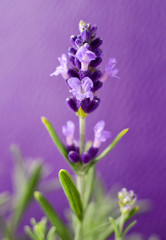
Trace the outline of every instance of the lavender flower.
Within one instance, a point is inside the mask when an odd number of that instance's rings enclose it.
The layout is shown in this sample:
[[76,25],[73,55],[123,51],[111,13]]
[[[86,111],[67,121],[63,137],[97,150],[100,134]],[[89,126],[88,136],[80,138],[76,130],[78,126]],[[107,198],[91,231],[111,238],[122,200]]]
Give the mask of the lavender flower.
[[62,54],[62,56],[58,58],[59,62],[60,62],[60,66],[57,67],[55,71],[55,73],[54,71],[51,75],[50,73],[50,76],[54,76],[54,75],[56,76],[60,74],[61,74],[64,79],[67,79],[68,77],[68,73],[67,75],[68,70],[67,65],[67,58],[65,54]]
[[105,142],[107,139],[111,137],[111,133],[108,131],[104,130],[105,124],[106,123],[102,120],[98,122],[94,127],[94,131],[95,135],[93,145],[94,148],[99,148],[101,144],[101,142]]
[[105,70],[100,80],[101,82],[105,82],[108,78],[109,77],[114,77],[119,79],[119,76],[118,78],[117,74],[119,71],[119,70],[115,68],[117,62],[115,58],[110,58],[108,62],[105,67]]
[[134,191],[131,190],[129,191],[128,192],[126,188],[123,188],[118,194],[119,204],[121,213],[124,214],[128,213],[134,208],[136,200],[136,195],[135,197]]
[[62,132],[66,137],[66,142],[68,146],[69,146],[73,145],[74,141],[74,138],[75,126],[73,122],[69,120],[66,125],[62,127]]
[[75,56],[76,56],[81,63],[81,68],[83,71],[87,71],[88,70],[88,66],[91,61],[96,59],[96,57],[95,53],[89,50],[88,51],[88,46],[89,46],[87,43],[85,44],[79,48]]
[[71,88],[70,92],[72,92],[72,93],[77,99],[77,100],[81,101],[86,98],[90,98],[91,101],[93,98],[93,94],[91,90],[93,86],[93,84],[92,80],[88,77],[83,78],[81,81],[77,78],[76,78],[73,77],[68,79],[68,83]]

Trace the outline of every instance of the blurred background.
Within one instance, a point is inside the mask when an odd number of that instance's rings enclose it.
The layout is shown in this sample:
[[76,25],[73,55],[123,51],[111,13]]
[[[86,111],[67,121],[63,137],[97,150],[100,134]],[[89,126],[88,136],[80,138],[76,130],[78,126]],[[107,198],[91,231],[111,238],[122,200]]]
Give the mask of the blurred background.
[[[88,139],[93,138],[93,126],[98,121],[103,119],[106,123],[106,129],[112,131],[112,139],[123,129],[129,127],[129,131],[113,151],[98,164],[98,170],[103,177],[107,189],[111,189],[115,185],[132,189],[137,193],[138,199],[150,199],[152,207],[151,211],[139,217],[135,230],[141,232],[146,238],[153,233],[159,234],[163,240],[166,235],[166,207],[165,203],[166,195],[166,150],[165,146],[166,132],[165,124],[166,120],[166,113],[165,109],[166,97],[165,69],[166,63],[166,1],[156,0],[124,0],[78,0],[46,0],[18,0],[12,1],[6,0],[0,2],[0,122],[0,192],[5,190],[12,191],[11,175],[12,163],[9,148],[12,143],[19,144],[25,156],[40,157],[53,169],[52,176],[57,176],[59,169],[64,168],[72,172],[67,164],[53,144],[40,119],[41,115],[47,117],[53,124],[61,138],[65,140],[61,132],[61,127],[69,120],[73,120],[78,127],[78,119],[66,106],[65,100],[69,95],[67,86],[61,76],[55,77],[49,76],[59,64],[57,59],[62,53],[66,53],[70,43],[69,39],[72,34],[78,34],[78,25],[80,18],[86,22],[98,25],[98,36],[103,37],[103,68],[111,56],[117,59],[120,79],[109,79],[100,90],[101,103],[99,108],[87,118]],[[62,192],[50,193],[47,195],[62,217],[63,209],[68,207],[67,202]],[[32,216],[38,219],[43,215],[38,205],[34,203],[24,218],[24,224],[27,224]],[[102,145],[107,147],[108,142]]]

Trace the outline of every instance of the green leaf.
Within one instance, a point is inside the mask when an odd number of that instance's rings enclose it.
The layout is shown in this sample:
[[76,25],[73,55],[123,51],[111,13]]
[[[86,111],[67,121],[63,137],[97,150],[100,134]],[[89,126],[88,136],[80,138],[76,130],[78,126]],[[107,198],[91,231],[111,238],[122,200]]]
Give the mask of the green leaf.
[[138,222],[135,220],[129,224],[125,229],[122,234],[123,234],[124,237],[130,229],[134,226],[136,226],[134,225]]
[[138,212],[139,208],[138,206],[137,206],[133,208],[130,212],[125,219],[125,223],[126,222]]
[[66,148],[58,136],[55,130],[50,122],[44,117],[40,118],[42,119],[42,121],[50,135],[54,143],[57,147],[60,152],[65,158],[72,167],[74,168],[74,164],[68,159],[68,153]]
[[59,236],[64,240],[71,240],[72,238],[70,233],[68,229],[58,215],[52,206],[44,196],[39,192],[35,192],[34,195],[35,198],[39,203],[45,213],[50,221],[52,225],[56,227],[56,231]]
[[33,240],[40,240],[38,238],[33,232],[29,226],[25,226],[25,228],[24,229],[28,236]]
[[56,240],[56,227],[53,226],[53,228],[52,226],[48,232],[47,236],[47,240]]
[[116,238],[118,238],[120,234],[118,229],[118,225],[115,220],[111,217],[109,219],[113,227],[115,234]]
[[41,177],[42,172],[42,168],[41,164],[37,164],[29,180],[30,181],[27,181],[24,191],[24,193],[22,193],[22,197],[20,199],[17,204],[17,206],[12,217],[11,222],[11,227],[12,231],[14,231],[19,222],[22,217],[24,212],[33,196],[33,194],[36,189]]
[[127,129],[129,128],[125,129],[119,133],[110,145],[98,156],[94,159],[93,163],[96,163],[97,162],[104,157],[113,149],[123,136],[127,133],[129,129]]
[[68,199],[70,205],[74,213],[75,213],[79,220],[82,220],[83,216],[83,208],[80,195],[78,190],[73,181],[70,175],[67,171],[62,169],[59,173],[59,178],[64,191]]

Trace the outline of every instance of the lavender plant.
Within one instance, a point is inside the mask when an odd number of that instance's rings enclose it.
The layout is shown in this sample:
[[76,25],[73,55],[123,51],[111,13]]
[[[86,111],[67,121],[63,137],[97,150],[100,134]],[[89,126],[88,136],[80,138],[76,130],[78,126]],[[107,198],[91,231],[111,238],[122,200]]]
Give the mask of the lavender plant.
[[[70,226],[66,225],[58,215],[55,210],[46,198],[39,192],[35,192],[34,195],[54,228],[59,239],[68,240],[74,239],[77,240],[103,240],[114,234],[116,240],[122,240],[130,229],[135,225],[136,221],[133,221],[128,224],[128,220],[138,211],[138,206],[136,206],[136,198],[133,191],[128,191],[124,188],[118,194],[119,207],[120,211],[113,215],[111,211],[117,209],[117,204],[106,195],[96,175],[95,167],[97,162],[104,158],[115,146],[123,136],[127,133],[128,129],[121,131],[102,153],[98,154],[101,144],[111,137],[110,131],[105,130],[105,122],[102,120],[98,121],[94,127],[94,139],[91,143],[86,141],[86,120],[88,116],[100,106],[100,99],[98,96],[98,91],[109,77],[118,78],[118,70],[116,67],[117,62],[115,58],[110,58],[103,71],[99,68],[103,56],[101,48],[102,43],[102,39],[97,36],[97,26],[80,21],[79,26],[79,35],[72,35],[70,39],[72,45],[68,50],[68,55],[70,62],[70,68],[67,60],[67,56],[64,54],[58,59],[60,64],[50,76],[56,76],[60,74],[64,80],[69,90],[70,95],[66,100],[68,107],[78,116],[79,122],[79,142],[74,138],[75,128],[75,124],[70,120],[62,127],[62,131],[66,139],[66,144],[62,143],[55,130],[49,120],[42,116],[42,120],[53,141],[63,156],[67,161],[73,170],[75,175],[74,180],[66,170],[60,170],[59,175],[59,179],[70,206],[70,212],[68,213],[69,223]],[[35,228],[39,225],[47,225],[42,221],[33,225],[33,231],[26,227],[26,230],[32,239],[45,239],[46,233],[43,233],[43,238],[39,237],[40,231]],[[112,208],[110,202],[114,203]]]
[[[42,116],[42,121],[55,144],[74,172],[73,178],[65,169],[60,170],[59,175],[59,180],[70,205],[70,209],[67,213],[68,224],[64,223],[48,200],[41,192],[37,191],[34,194],[35,199],[38,201],[46,216],[38,222],[31,218],[32,229],[27,225],[24,230],[32,240],[53,240],[57,239],[68,240],[103,240],[114,236],[116,240],[142,240],[141,235],[135,234],[127,236],[128,231],[136,224],[136,220],[132,221],[131,218],[138,212],[139,208],[136,204],[136,195],[132,190],[128,191],[124,187],[118,194],[118,199],[114,197],[105,191],[101,179],[96,173],[96,166],[97,162],[104,158],[116,145],[119,141],[127,132],[128,128],[121,131],[112,142],[108,145],[104,151],[99,154],[100,145],[111,137],[110,131],[105,130],[105,123],[102,119],[96,123],[94,127],[94,138],[92,142],[86,141],[86,120],[89,114],[96,110],[100,104],[100,99],[98,96],[98,92],[108,78],[118,78],[118,70],[116,67],[117,62],[115,58],[110,58],[103,71],[99,68],[103,56],[101,48],[102,43],[102,39],[97,36],[97,26],[80,21],[79,26],[79,35],[72,35],[70,39],[71,41],[71,46],[68,50],[68,57],[70,61],[70,68],[68,65],[67,57],[64,53],[59,59],[60,64],[50,76],[56,76],[60,74],[64,80],[69,90],[70,95],[66,100],[68,107],[75,113],[79,120],[79,140],[75,139],[75,124],[69,120],[62,128],[62,132],[66,139],[65,145],[61,140],[49,120]],[[4,194],[0,197],[0,205],[5,202],[8,195]],[[14,239],[8,230],[5,239]],[[153,235],[149,239],[159,240],[157,236]],[[47,218],[51,224],[50,228],[47,224]],[[24,203],[24,207],[21,211],[23,214],[26,207]],[[32,187],[30,189],[32,194]]]

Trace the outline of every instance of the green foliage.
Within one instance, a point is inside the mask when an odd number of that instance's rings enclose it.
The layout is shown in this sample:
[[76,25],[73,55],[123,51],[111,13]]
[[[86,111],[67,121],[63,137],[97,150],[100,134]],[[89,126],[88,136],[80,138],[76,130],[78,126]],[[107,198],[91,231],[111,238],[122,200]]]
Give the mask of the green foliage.
[[71,207],[73,211],[81,222],[82,218],[83,220],[83,207],[81,199],[79,192],[72,179],[69,173],[65,170],[60,170],[59,174],[59,178],[63,189]]
[[42,121],[50,135],[54,143],[57,147],[60,152],[68,162],[71,166],[72,167],[74,167],[74,164],[68,159],[68,155],[67,151],[65,147],[61,141],[52,125],[45,117],[42,117]]
[[104,157],[113,149],[123,136],[127,133],[129,129],[128,128],[123,130],[116,136],[116,137],[110,145],[98,156],[94,159],[93,163],[95,163],[102,159]]
[[54,240],[58,239],[56,237],[56,229],[55,227],[51,227],[48,231],[47,228],[47,221],[46,217],[43,217],[40,222],[37,223],[35,220],[36,219],[31,219],[32,229],[28,226],[25,226],[25,231],[29,237],[33,240]]
[[36,165],[32,174],[29,180],[30,181],[26,181],[24,192],[22,194],[18,203],[17,204],[17,208],[15,212],[12,217],[11,224],[12,229],[15,229],[21,218],[23,213],[24,212],[33,196],[33,194],[40,180],[41,176],[42,166],[40,165]]
[[72,240],[71,235],[68,229],[58,215],[52,206],[44,196],[39,192],[35,192],[34,195],[35,198],[39,203],[46,215],[51,223],[56,229],[57,234],[62,238],[60,239],[67,240]]

